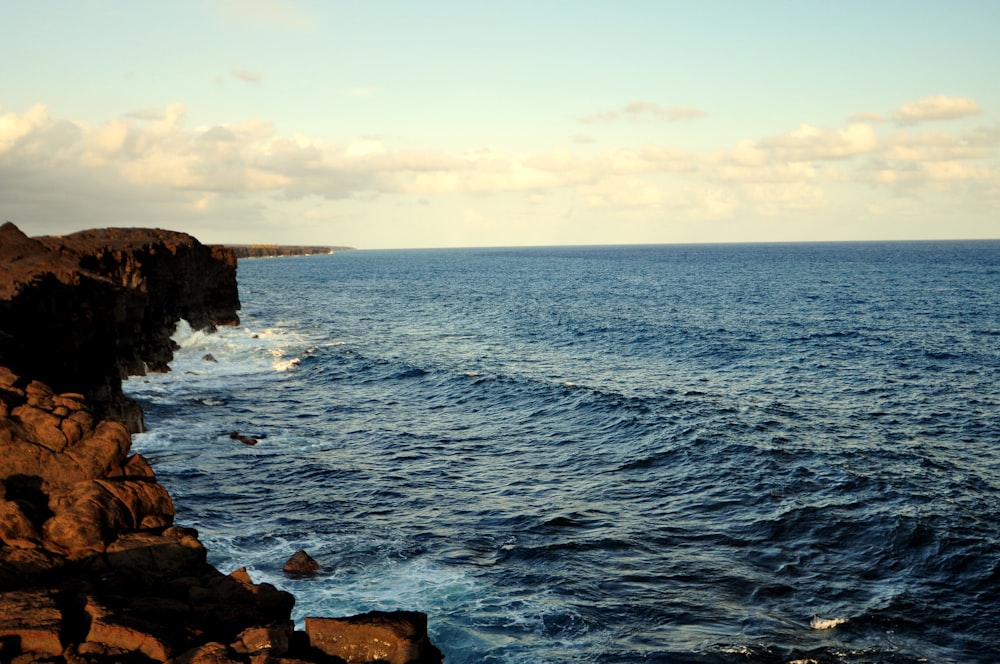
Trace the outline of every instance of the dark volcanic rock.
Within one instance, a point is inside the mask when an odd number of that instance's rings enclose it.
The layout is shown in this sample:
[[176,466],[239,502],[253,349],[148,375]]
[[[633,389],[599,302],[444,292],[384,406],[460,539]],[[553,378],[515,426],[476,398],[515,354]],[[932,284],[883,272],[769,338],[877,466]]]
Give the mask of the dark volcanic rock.
[[0,363],[52,386],[57,391],[84,394],[100,417],[109,416],[125,422],[132,431],[142,430],[141,411],[121,393],[121,379],[128,375],[167,370],[173,351],[172,334],[178,319],[187,319],[194,329],[209,329],[221,324],[237,324],[239,307],[235,254],[226,248],[205,246],[187,234],[155,229],[110,229],[86,231],[62,237],[28,238],[10,222],[0,226]]
[[299,550],[292,555],[285,563],[282,568],[284,572],[294,575],[301,575],[312,574],[320,569],[319,563],[303,550]]
[[[131,453],[130,430],[141,428],[141,411],[121,393],[123,375],[166,369],[173,350],[169,337],[178,318],[186,318],[196,329],[237,323],[236,258],[230,250],[203,246],[188,235],[157,230],[113,229],[83,232],[64,237],[28,238],[9,222],[0,228],[0,366],[0,417],[0,663],[104,664],[131,662],[244,663],[441,662],[441,653],[426,640],[426,615],[413,613],[377,614],[337,619],[312,619],[312,635],[294,631],[290,619],[294,597],[270,585],[253,583],[244,568],[226,576],[211,566],[195,531],[173,525],[174,504],[143,457]],[[257,440],[233,432],[236,439],[249,443]]]
[[[173,503],[142,457],[130,453],[130,436],[119,422],[95,419],[78,393],[58,393],[38,381],[18,388],[23,381],[8,369],[0,366],[0,661],[108,664],[120,662],[286,662],[441,662],[440,653],[426,639],[426,615],[414,613],[373,614],[339,619],[310,619],[310,633],[294,632],[291,619],[294,597],[268,584],[254,584],[244,568],[225,576],[210,565],[195,530],[173,526]],[[73,434],[54,440],[66,421],[74,422]],[[295,558],[307,566],[312,559],[302,552]]]

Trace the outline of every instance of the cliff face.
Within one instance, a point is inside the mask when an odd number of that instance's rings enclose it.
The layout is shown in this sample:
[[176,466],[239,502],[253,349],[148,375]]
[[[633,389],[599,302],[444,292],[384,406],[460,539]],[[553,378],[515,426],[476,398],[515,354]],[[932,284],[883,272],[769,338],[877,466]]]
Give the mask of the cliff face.
[[0,228],[0,363],[53,386],[55,390],[83,393],[99,416],[110,416],[125,422],[131,431],[142,430],[141,411],[121,393],[121,380],[124,376],[167,370],[174,348],[170,337],[179,318],[187,319],[194,329],[210,329],[217,325],[238,324],[239,305],[235,254],[226,248],[205,246],[187,234],[155,229],[108,229],[85,231],[66,236],[29,238],[9,222]]
[[290,618],[294,597],[267,584],[254,584],[244,568],[225,575],[210,565],[195,530],[174,526],[174,503],[142,456],[130,453],[131,438],[123,420],[141,426],[141,411],[120,392],[122,375],[165,369],[173,351],[169,337],[181,316],[197,328],[237,323],[236,257],[229,250],[204,246],[185,234],[154,230],[107,229],[59,237],[28,238],[10,223],[0,227],[0,663],[100,664],[167,662],[182,664],[276,664],[389,662],[393,664],[438,664],[443,657],[427,638],[426,615],[413,612],[377,612],[346,618],[307,618],[305,632],[295,631]]

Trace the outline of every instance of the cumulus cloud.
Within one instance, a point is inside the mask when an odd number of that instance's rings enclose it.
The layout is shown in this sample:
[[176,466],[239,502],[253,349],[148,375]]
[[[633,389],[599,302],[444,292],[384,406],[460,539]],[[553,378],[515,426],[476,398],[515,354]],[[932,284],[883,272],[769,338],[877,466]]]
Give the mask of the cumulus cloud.
[[927,121],[955,119],[979,114],[981,110],[977,102],[972,99],[942,95],[926,97],[918,101],[905,103],[892,112],[892,119],[899,124],[912,124]]
[[642,101],[633,101],[620,109],[586,116],[579,118],[579,122],[586,124],[622,120],[637,121],[650,120],[671,122],[701,118],[709,115],[704,111],[692,106],[674,106],[664,107],[654,103]]
[[[188,126],[186,107],[178,103],[155,109],[141,109],[97,125],[54,117],[44,104],[19,112],[0,110],[0,198],[13,218],[17,209],[49,209],[52,216],[82,214],[96,218],[115,208],[93,200],[97,191],[102,199],[124,201],[123,208],[154,219],[254,218],[284,209],[297,219],[344,218],[337,206],[384,198],[416,208],[429,202],[442,211],[444,200],[469,202],[501,197],[537,207],[544,203],[582,213],[627,215],[632,221],[654,219],[661,215],[690,220],[738,219],[746,215],[779,217],[827,207],[836,188],[855,186],[920,196],[927,191],[962,192],[986,201],[1000,192],[1000,129],[987,127],[961,132],[854,122],[838,128],[804,124],[774,136],[742,139],[727,148],[701,152],[664,144],[619,145],[602,149],[577,139],[529,153],[515,153],[484,145],[457,152],[429,148],[400,148],[383,136],[360,136],[338,142],[280,132],[274,124],[258,119],[194,127]],[[636,105],[630,113],[653,117],[657,110]]]
[[879,143],[877,135],[870,125],[857,123],[842,129],[829,130],[806,125],[802,125],[796,129],[781,135],[761,141],[763,147],[772,149],[782,157],[790,161],[810,161],[834,159],[841,159],[870,152],[876,149]]

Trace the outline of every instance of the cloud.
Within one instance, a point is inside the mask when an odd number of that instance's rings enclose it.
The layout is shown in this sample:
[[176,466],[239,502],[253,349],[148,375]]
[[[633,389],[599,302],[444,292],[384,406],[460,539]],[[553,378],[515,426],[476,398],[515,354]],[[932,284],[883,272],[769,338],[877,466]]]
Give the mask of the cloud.
[[247,83],[258,84],[262,81],[262,77],[259,73],[246,70],[233,70],[232,73],[234,77]]
[[[895,196],[943,196],[985,204],[1000,197],[1000,130],[994,126],[963,131],[931,130],[856,122],[834,128],[804,124],[772,137],[747,137],[723,149],[699,151],[658,143],[604,147],[572,141],[529,152],[512,152],[484,145],[460,151],[396,146],[385,136],[359,136],[338,142],[281,132],[273,123],[258,119],[188,127],[186,105],[178,103],[155,109],[140,109],[97,125],[55,117],[44,104],[19,112],[0,109],[0,193],[5,215],[15,219],[19,210],[46,210],[48,218],[93,219],[105,225],[127,210],[149,220],[259,219],[266,217],[349,219],[369,208],[356,207],[344,215],[342,205],[369,206],[380,199],[417,208],[430,203],[440,212],[494,200],[515,201],[536,208],[547,200],[555,211],[572,209],[578,217],[623,215],[636,224],[669,217],[681,221],[736,220],[751,217],[781,218],[830,207],[847,188]],[[655,109],[636,105],[630,112],[641,117],[655,116]]]
[[677,106],[663,107],[655,103],[640,101],[634,101],[619,109],[578,118],[580,123],[589,124],[621,120],[638,121],[664,121],[671,122],[701,118],[708,115],[705,111],[691,106]]
[[891,117],[897,124],[912,124],[927,121],[955,119],[979,114],[981,110],[977,102],[972,99],[939,95],[926,97],[918,101],[906,103],[893,111]]
[[776,137],[766,139],[760,142],[761,147],[772,149],[777,156],[790,161],[813,161],[846,158],[874,151],[879,145],[878,137],[870,125],[857,123],[844,128],[832,130],[819,128],[804,124],[796,129]]
[[36,104],[25,113],[21,115],[11,112],[0,115],[0,153],[10,149],[19,141],[50,121],[48,107],[43,104]]

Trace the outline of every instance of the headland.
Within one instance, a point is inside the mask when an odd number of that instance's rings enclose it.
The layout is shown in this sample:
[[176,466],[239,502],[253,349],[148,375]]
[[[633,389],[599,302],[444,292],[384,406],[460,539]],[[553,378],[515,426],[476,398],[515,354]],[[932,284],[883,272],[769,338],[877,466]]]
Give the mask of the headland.
[[431,663],[444,658],[427,637],[425,614],[409,611],[377,612],[342,618],[306,618],[304,631],[296,630],[291,620],[294,597],[268,584],[255,584],[244,568],[224,574],[210,565],[196,531],[174,524],[174,503],[146,460],[131,451],[131,432],[143,430],[142,410],[122,393],[122,377],[169,369],[174,347],[170,337],[179,318],[202,330],[238,323],[237,255],[231,248],[203,245],[190,235],[155,229],[102,229],[62,236],[29,238],[9,222],[0,227],[0,661],[4,663],[100,664],[135,662],[277,664],[362,662]]
[[249,245],[224,245],[229,249],[240,259],[249,258],[260,258],[313,255],[320,255],[352,250],[352,247],[334,246],[308,246],[265,244],[251,244]]

